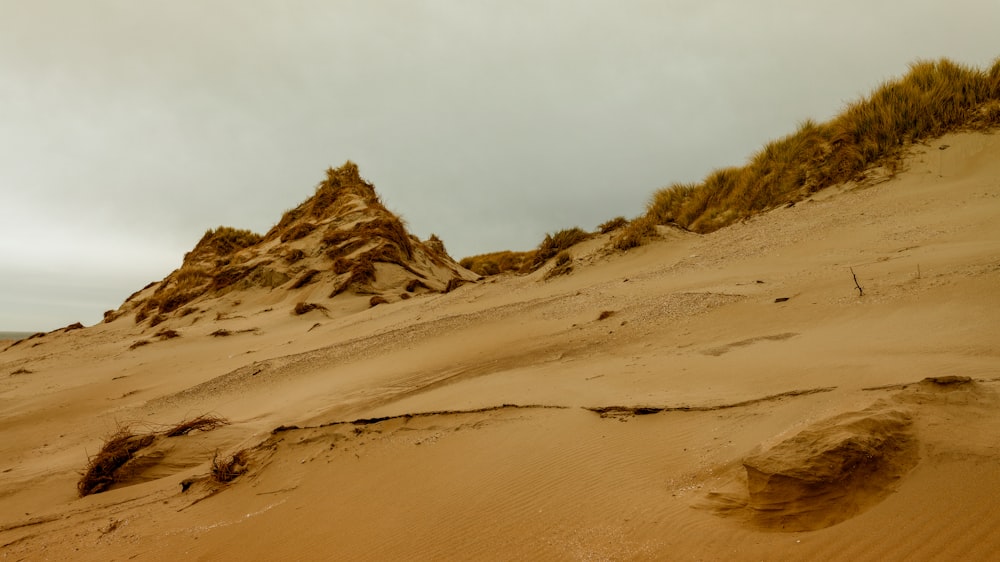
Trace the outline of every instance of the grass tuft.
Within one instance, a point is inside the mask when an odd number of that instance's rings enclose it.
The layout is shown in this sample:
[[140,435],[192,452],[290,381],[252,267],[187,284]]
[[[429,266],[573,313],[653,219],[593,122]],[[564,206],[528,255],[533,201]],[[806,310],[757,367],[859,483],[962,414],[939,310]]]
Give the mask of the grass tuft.
[[78,492],[81,497],[105,491],[115,484],[127,478],[127,470],[122,470],[125,466],[134,456],[136,452],[152,443],[155,437],[151,435],[135,435],[127,425],[120,425],[115,432],[106,438],[99,452],[94,456],[88,458],[88,464],[77,485]]
[[294,306],[293,313],[296,315],[303,315],[314,310],[319,310],[324,312],[328,311],[327,307],[317,303],[313,303],[299,302]]
[[186,435],[193,431],[209,431],[230,423],[225,418],[208,414],[198,416],[189,420],[183,421],[164,432],[165,437],[176,437]]
[[246,450],[241,450],[228,457],[220,458],[217,450],[211,463],[210,474],[212,479],[218,483],[227,483],[232,481],[246,471],[249,458]]

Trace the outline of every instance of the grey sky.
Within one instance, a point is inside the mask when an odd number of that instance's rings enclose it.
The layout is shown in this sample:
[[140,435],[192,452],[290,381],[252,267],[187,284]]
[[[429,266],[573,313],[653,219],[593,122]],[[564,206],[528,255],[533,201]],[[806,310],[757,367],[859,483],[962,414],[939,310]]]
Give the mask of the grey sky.
[[614,215],[638,216],[652,191],[675,181],[696,181],[714,168],[739,164],[768,140],[790,133],[804,118],[825,119],[884,80],[903,74],[914,59],[946,57],[983,67],[1000,54],[995,38],[1000,3],[977,0],[872,2],[503,0],[499,1],[160,1],[0,0],[0,330],[47,330],[78,321],[91,325],[133,291],[171,272],[208,227],[227,225],[264,232],[289,208],[310,196],[324,169],[350,159],[421,238],[437,232],[455,258],[488,251],[529,249],[548,232],[575,225],[590,229]]

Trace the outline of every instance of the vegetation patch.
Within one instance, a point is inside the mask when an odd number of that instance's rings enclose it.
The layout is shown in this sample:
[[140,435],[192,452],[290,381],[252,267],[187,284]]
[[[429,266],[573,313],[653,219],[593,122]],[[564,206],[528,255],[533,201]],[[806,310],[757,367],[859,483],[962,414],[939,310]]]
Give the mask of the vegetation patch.
[[214,456],[211,465],[210,474],[213,480],[218,483],[227,483],[232,481],[246,471],[249,459],[249,456],[246,450],[241,450],[227,457],[220,457],[217,450]]
[[223,417],[205,414],[195,417],[189,420],[185,420],[170,428],[163,433],[165,437],[176,437],[186,435],[193,431],[209,431],[228,424],[229,422]]
[[292,285],[290,288],[292,290],[301,288],[307,285],[313,281],[316,275],[320,274],[319,270],[311,269],[302,274]]
[[566,251],[562,251],[557,255],[554,266],[544,275],[544,279],[547,280],[558,276],[570,274],[573,269],[573,257]]
[[520,273],[527,272],[535,255],[535,251],[520,252],[502,251],[463,258],[459,263],[463,267],[481,276],[487,276],[505,273]]
[[151,444],[155,439],[154,435],[137,435],[132,432],[129,427],[123,425],[105,439],[100,451],[92,457],[88,457],[88,463],[84,473],[76,486],[81,497],[105,491],[116,483],[127,479],[128,475],[125,466],[139,450]]
[[369,302],[369,307],[373,307],[377,306],[381,304],[388,304],[389,302],[387,299],[379,295],[374,295],[376,296],[372,296]]
[[576,244],[590,239],[593,235],[577,227],[575,227],[550,234],[546,234],[545,238],[539,246],[532,259],[530,266],[530,271],[535,271],[544,265],[548,260]]
[[155,335],[155,337],[159,337],[164,340],[177,338],[180,337],[180,333],[173,329],[164,329],[159,331]]
[[294,306],[293,313],[296,315],[303,315],[314,310],[319,310],[324,312],[328,311],[327,307],[317,303],[313,303],[299,302]]
[[[655,193],[643,217],[655,224],[671,224],[699,233],[710,232],[757,213],[798,200],[828,186],[850,181],[864,181],[868,170],[881,165],[895,174],[906,147],[956,130],[969,129],[984,130],[1000,126],[1000,58],[986,71],[943,60],[915,62],[903,78],[883,83],[866,98],[850,104],[837,116],[825,123],[805,121],[795,133],[770,143],[751,157],[747,165],[714,171],[700,183],[672,185]],[[641,243],[641,237],[632,237],[615,244],[623,250]]]
[[625,217],[621,216],[609,220],[599,225],[597,230],[602,234],[606,234],[627,226],[629,222]]

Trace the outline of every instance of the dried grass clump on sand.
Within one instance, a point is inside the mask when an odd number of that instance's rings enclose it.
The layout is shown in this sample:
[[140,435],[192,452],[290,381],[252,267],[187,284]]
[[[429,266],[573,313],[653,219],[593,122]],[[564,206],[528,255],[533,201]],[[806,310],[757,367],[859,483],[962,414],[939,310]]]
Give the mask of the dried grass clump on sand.
[[648,206],[645,217],[660,225],[672,224],[699,233],[710,232],[762,211],[795,201],[823,188],[843,182],[865,180],[866,170],[883,165],[891,176],[897,172],[903,151],[909,145],[961,129],[991,129],[1000,125],[1000,58],[986,71],[942,59],[914,63],[905,77],[882,84],[866,98],[848,105],[842,113],[826,123],[804,122],[795,133],[770,143],[752,157],[747,165],[714,171],[700,183],[672,185],[656,192]]
[[566,250],[558,254],[555,261],[555,265],[544,275],[544,279],[548,280],[558,276],[570,274],[573,269],[573,258]]
[[389,302],[387,299],[379,295],[376,295],[370,298],[369,305],[370,307],[374,307],[383,304],[388,304]]
[[463,267],[479,275],[486,276],[509,272],[513,273],[526,272],[534,257],[535,251],[520,252],[502,251],[466,257],[458,263]]
[[296,315],[301,315],[305,314],[314,310],[319,310],[324,312],[328,311],[327,307],[317,303],[298,302],[295,306],[293,312]]
[[241,450],[228,457],[220,458],[217,450],[213,458],[210,471],[211,476],[213,480],[219,483],[226,483],[230,482],[245,472],[247,468],[248,458],[248,454],[246,450]]
[[88,460],[88,465],[77,485],[78,492],[81,497],[107,490],[116,483],[124,480],[127,475],[123,473],[123,467],[132,459],[136,452],[152,443],[154,435],[135,435],[127,425],[121,425],[113,434],[106,438],[99,452]]
[[593,235],[579,228],[575,227],[569,229],[565,229],[554,234],[546,234],[545,238],[539,246],[532,259],[529,270],[534,271],[540,268],[551,258],[556,256],[560,253],[576,244],[590,239]]
[[225,418],[218,416],[205,414],[182,422],[176,425],[164,432],[165,437],[176,437],[186,435],[193,431],[209,431],[230,423]]

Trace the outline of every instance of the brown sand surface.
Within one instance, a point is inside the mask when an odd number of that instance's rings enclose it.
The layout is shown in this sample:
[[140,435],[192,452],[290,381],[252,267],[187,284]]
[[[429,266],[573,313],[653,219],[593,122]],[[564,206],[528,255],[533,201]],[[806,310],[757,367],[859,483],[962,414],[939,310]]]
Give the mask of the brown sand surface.
[[[356,560],[550,559],[555,560],[997,560],[1000,543],[1000,268],[1000,136],[963,133],[916,148],[900,176],[874,185],[832,187],[807,200],[705,236],[665,231],[665,239],[625,254],[606,254],[600,238],[574,248],[574,273],[543,281],[544,270],[523,277],[503,276],[370,309],[362,295],[327,300],[329,310],[294,316],[263,288],[220,300],[204,316],[180,318],[144,333],[127,320],[0,346],[0,555],[1,560]],[[75,486],[90,457],[120,424],[150,433],[205,412],[226,417],[228,426],[158,440],[140,453],[129,481],[80,499]],[[227,485],[207,479],[213,458],[247,450],[246,472]],[[174,340],[153,337],[163,326],[178,330]],[[858,296],[851,268],[865,292]]]

